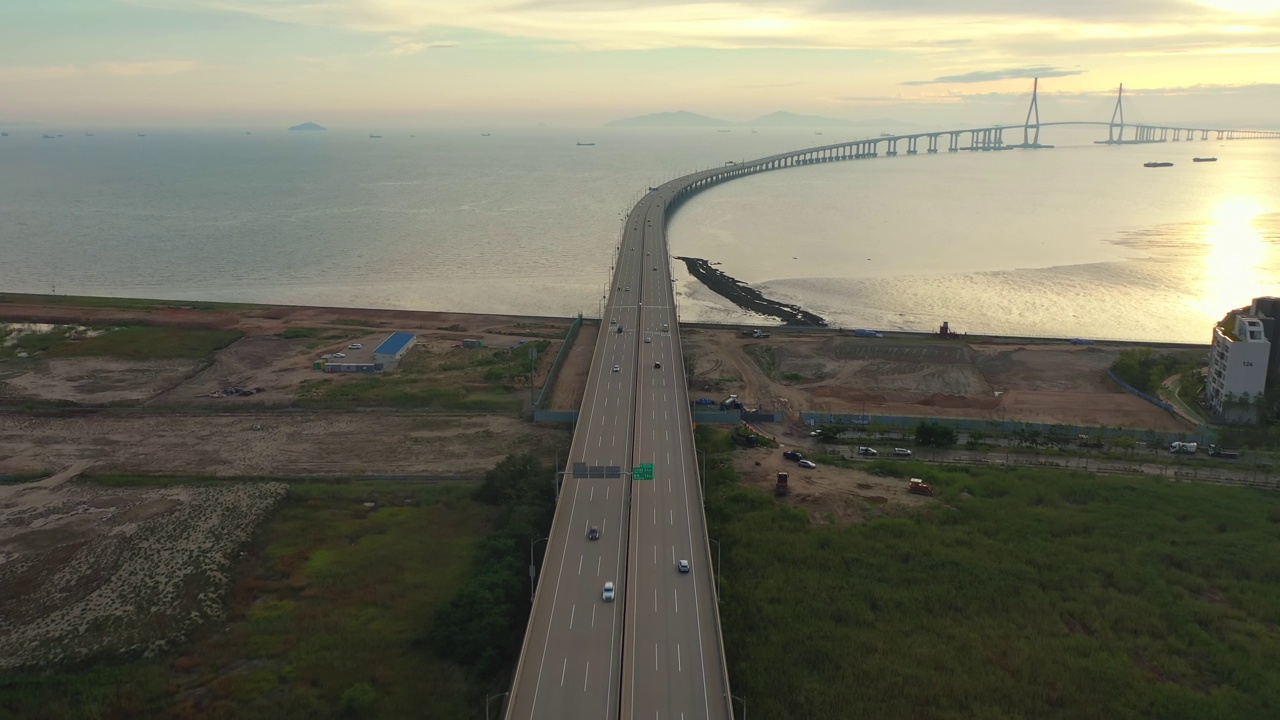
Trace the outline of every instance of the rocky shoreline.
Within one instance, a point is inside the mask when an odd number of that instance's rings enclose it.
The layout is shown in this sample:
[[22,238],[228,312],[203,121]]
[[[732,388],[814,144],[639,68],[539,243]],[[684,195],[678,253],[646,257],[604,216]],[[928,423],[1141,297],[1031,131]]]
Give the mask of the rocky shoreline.
[[689,273],[714,292],[747,311],[778,318],[788,325],[811,326],[827,326],[826,320],[818,315],[807,311],[795,305],[787,304],[767,298],[757,290],[713,267],[709,261],[703,259],[677,256],[676,259],[684,262]]

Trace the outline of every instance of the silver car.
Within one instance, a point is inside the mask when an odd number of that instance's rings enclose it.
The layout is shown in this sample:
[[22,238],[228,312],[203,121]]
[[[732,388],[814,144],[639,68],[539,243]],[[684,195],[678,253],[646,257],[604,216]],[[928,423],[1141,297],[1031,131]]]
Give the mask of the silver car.
[[606,602],[612,602],[615,598],[615,590],[614,583],[610,581],[605,583],[602,593],[602,599]]

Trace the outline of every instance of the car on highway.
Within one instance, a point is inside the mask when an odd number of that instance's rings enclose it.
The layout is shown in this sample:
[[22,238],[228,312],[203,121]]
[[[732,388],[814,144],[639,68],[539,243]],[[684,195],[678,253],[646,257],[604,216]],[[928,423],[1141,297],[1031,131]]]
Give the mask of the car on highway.
[[647,337],[646,337],[644,341],[647,344],[651,343],[651,338]]
[[691,568],[688,560],[680,560],[677,565],[677,568],[680,573],[689,573]]
[[624,291],[629,292],[629,286],[628,286],[624,288]]
[[600,532],[599,528],[595,526],[591,526],[588,531],[588,539],[593,540],[598,540],[600,537]]
[[618,365],[614,365],[612,371],[615,372],[620,372],[620,366]]
[[660,361],[655,361],[654,364],[654,368],[657,369],[661,369],[662,366]]
[[894,448],[893,452],[895,456],[904,457],[912,457],[912,452],[910,449],[902,448]]
[[612,602],[615,598],[615,588],[613,582],[605,582],[602,594],[602,599],[606,602]]
[[878,456],[878,452],[873,448],[863,446],[859,446],[857,450],[857,454],[863,456],[868,456],[873,457]]
[[610,322],[611,325],[615,325],[617,324],[617,320],[616,318],[612,318]]
[[803,459],[803,455],[797,451],[784,451],[782,454],[784,458],[790,460],[795,461],[799,461]]
[[817,467],[813,461],[805,459],[798,460],[798,465],[803,468],[809,469],[813,469]]
[[356,350],[360,350],[363,347],[361,343],[356,343],[348,346],[348,349]]
[[653,266],[652,270],[653,269],[655,271],[659,268],[655,267],[657,266]]

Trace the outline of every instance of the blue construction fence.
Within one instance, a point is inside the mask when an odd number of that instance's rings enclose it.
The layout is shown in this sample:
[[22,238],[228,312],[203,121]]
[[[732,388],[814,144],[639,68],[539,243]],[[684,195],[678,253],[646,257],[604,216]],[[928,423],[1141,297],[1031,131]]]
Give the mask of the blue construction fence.
[[922,422],[932,422],[951,427],[960,432],[979,432],[989,435],[1008,435],[1018,431],[1036,431],[1043,437],[1063,437],[1073,439],[1083,435],[1104,440],[1125,437],[1148,443],[1168,444],[1174,441],[1193,441],[1207,444],[1215,441],[1212,431],[1204,426],[1182,433],[1135,428],[1037,423],[1008,420],[992,420],[961,418],[830,413],[806,411],[801,413],[802,423],[811,426],[830,426],[871,429],[881,429],[892,432],[911,432]]
[[580,312],[570,325],[562,345],[555,358],[550,369],[545,383],[534,404],[535,410],[543,406],[555,384],[559,371],[579,332],[584,318]]
[[1112,380],[1122,388],[1156,406],[1167,411],[1176,416],[1178,415],[1176,408],[1169,403],[1159,399],[1133,387],[1115,375],[1113,371],[1108,369],[1107,373]]

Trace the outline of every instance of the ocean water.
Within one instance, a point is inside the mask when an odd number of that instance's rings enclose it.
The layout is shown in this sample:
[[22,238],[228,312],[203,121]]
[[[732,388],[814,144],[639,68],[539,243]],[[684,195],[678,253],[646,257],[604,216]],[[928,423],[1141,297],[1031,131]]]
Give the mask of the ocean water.
[[[0,290],[122,296],[555,315],[598,314],[622,217],[647,186],[696,169],[861,135],[772,130],[746,131],[548,130],[387,134],[376,140],[358,133],[301,133],[98,132],[42,141],[38,132],[0,138]],[[967,332],[1207,342],[1212,321],[1258,294],[1280,294],[1280,141],[1244,141],[1105,147],[1062,133],[1054,150],[902,156],[781,170],[727,183],[700,195],[675,214],[670,233],[673,253],[717,260],[725,272],[846,327],[931,330],[944,320]],[[740,321],[750,317],[705,289],[676,265],[682,319]],[[1143,169],[1150,159],[1173,160],[1173,168]],[[1192,155],[1216,155],[1220,162],[1191,164]]]

